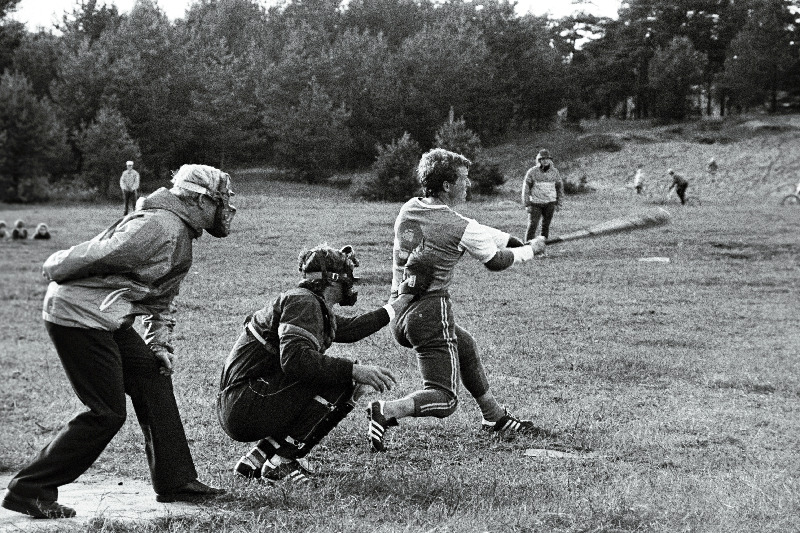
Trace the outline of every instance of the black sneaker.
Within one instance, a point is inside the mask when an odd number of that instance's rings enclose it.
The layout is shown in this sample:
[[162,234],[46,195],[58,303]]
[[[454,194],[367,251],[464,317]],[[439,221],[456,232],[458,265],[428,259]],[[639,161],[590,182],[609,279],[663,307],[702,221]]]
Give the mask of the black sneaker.
[[62,505],[55,501],[48,501],[35,498],[26,498],[15,494],[9,490],[7,490],[1,504],[3,508],[20,513],[28,515],[34,518],[41,519],[71,518],[76,516],[76,511],[69,507]]
[[261,478],[261,473],[262,465],[257,464],[253,457],[249,456],[243,456],[236,464],[233,470],[234,475],[250,479]]
[[534,425],[533,421],[527,420],[521,420],[504,409],[505,413],[500,419],[495,422],[491,422],[483,420],[481,426],[481,432],[491,435],[498,435],[510,433],[515,433],[545,437],[549,435],[549,431]]
[[384,440],[385,432],[388,427],[399,426],[395,417],[388,418],[383,415],[383,401],[372,401],[366,410],[369,422],[368,437],[372,450],[378,452],[385,451]]
[[309,483],[313,480],[307,476],[311,473],[297,460],[293,460],[287,463],[283,463],[277,466],[268,460],[263,465],[261,471],[261,476],[262,481],[272,484],[284,481],[299,485]]

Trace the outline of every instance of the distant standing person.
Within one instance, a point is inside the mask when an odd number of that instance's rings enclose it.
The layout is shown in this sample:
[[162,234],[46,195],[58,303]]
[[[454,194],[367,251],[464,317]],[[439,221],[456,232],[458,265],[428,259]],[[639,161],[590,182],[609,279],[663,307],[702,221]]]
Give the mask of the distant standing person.
[[644,179],[643,172],[641,166],[638,166],[635,174],[633,184],[637,194],[641,194],[643,189],[643,183]]
[[707,170],[710,175],[710,182],[713,183],[715,182],[717,172],[719,167],[714,157],[711,157],[707,166]]
[[668,193],[674,188],[682,204],[685,205],[686,203],[686,191],[688,187],[688,181],[682,176],[670,168],[667,172],[671,176],[673,180],[668,190]]
[[124,209],[123,215],[127,215],[129,212],[129,204],[132,210],[135,210],[135,206],[138,194],[138,190],[140,185],[140,177],[138,172],[133,169],[134,162],[130,160],[126,162],[126,169],[122,174],[120,180],[120,187],[123,193]]
[[522,194],[522,202],[529,214],[529,221],[526,233],[525,240],[529,241],[534,238],[541,218],[542,223],[541,236],[548,238],[550,225],[556,208],[561,206],[563,195],[563,183],[558,171],[554,166],[548,149],[541,149],[536,156],[536,165],[528,170],[523,181]]

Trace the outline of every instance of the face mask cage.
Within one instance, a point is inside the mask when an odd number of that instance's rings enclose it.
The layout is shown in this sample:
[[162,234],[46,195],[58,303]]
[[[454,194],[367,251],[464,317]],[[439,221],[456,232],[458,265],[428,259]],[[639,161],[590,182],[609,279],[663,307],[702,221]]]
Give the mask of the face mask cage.
[[[338,256],[333,262],[339,272],[331,272],[325,266],[332,266],[327,262],[331,259],[328,254],[337,252],[331,250],[315,250],[313,254],[306,255],[302,261],[300,269],[303,273],[304,279],[315,280],[323,280],[328,284],[336,282],[340,283],[342,295],[339,304],[343,306],[351,306],[355,304],[359,293],[354,290],[354,285],[358,280],[353,273],[354,268],[360,265],[351,246],[346,246],[338,252],[345,257]],[[316,271],[305,272],[310,267]]]

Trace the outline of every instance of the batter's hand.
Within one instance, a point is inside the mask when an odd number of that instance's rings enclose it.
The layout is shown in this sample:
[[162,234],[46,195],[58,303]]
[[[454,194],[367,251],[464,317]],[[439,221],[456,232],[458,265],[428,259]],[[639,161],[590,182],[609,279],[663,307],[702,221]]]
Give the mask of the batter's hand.
[[174,365],[176,361],[176,356],[168,351],[165,347],[158,345],[149,346],[153,353],[159,360],[161,364],[160,372],[162,375],[171,376],[174,371]]
[[543,236],[538,236],[527,243],[531,246],[535,257],[544,253],[546,245],[545,244],[545,239]]
[[375,390],[382,393],[393,388],[397,383],[396,379],[390,370],[379,366],[354,364],[352,372],[352,377],[355,382],[370,386]]

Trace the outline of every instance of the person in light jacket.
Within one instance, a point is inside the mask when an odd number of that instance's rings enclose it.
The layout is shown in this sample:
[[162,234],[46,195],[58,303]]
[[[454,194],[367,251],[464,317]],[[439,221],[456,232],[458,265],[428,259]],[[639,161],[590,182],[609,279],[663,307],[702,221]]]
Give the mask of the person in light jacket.
[[[223,492],[199,482],[176,402],[171,376],[177,362],[171,338],[174,324],[172,302],[192,264],[193,243],[205,231],[216,237],[228,236],[235,209],[230,203],[230,176],[216,168],[200,165],[183,165],[174,176],[172,189],[161,188],[143,200],[141,207],[92,239],[51,255],[43,264],[43,274],[50,282],[43,302],[43,321],[74,391],[87,410],[75,416],[33,460],[11,479],[1,507],[38,518],[69,518],[75,516],[75,510],[57,502],[59,487],[74,481],[91,466],[122,427],[126,418],[126,394],[130,396],[144,439],[151,480],[159,502],[192,501],[213,496]],[[143,317],[144,339],[132,327],[137,315]]]
[[561,206],[563,197],[563,183],[558,171],[554,166],[548,150],[543,149],[538,152],[536,159],[536,165],[528,170],[523,181],[522,192],[522,202],[529,215],[528,225],[525,238],[526,242],[532,240],[536,235],[537,228],[541,219],[541,236],[548,239],[550,226],[555,210]]

